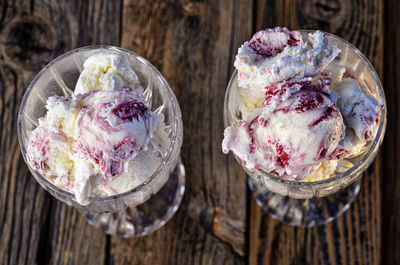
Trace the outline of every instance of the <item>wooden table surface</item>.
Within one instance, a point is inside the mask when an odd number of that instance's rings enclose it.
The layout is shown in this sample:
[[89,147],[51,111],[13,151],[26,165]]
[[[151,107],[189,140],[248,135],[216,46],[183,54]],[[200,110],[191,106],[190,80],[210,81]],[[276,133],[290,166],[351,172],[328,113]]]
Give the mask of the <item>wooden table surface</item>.
[[[367,0],[236,0],[206,1],[172,0],[166,1],[128,0],[112,1],[2,0],[0,12],[0,264],[258,264],[400,264],[400,144],[398,135],[400,103],[399,97],[400,75],[400,5],[399,1]],[[253,199],[246,185],[246,175],[231,155],[227,156],[220,151],[224,128],[222,112],[224,95],[238,47],[260,29],[278,26],[286,26],[292,29],[321,29],[343,37],[362,51],[371,61],[383,81],[388,107],[388,125],[384,143],[376,160],[364,175],[361,192],[349,210],[335,221],[325,226],[310,228],[295,228],[280,223],[262,212]],[[54,199],[38,185],[29,172],[22,158],[18,144],[16,118],[20,103],[26,87],[41,67],[55,57],[73,48],[95,44],[117,45],[133,51],[146,58],[160,70],[173,88],[181,107],[184,125],[184,139],[182,157],[187,173],[187,187],[184,200],[178,212],[166,226],[154,233],[142,238],[124,239],[108,236],[87,224],[83,216],[76,210]]]

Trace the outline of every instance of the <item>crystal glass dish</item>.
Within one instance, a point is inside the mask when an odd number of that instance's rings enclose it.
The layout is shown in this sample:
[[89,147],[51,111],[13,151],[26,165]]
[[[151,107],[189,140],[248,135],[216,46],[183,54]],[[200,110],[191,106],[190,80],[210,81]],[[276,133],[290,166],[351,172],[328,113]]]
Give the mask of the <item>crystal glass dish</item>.
[[[379,78],[372,65],[362,53],[349,43],[341,38],[325,32],[330,45],[336,45],[342,51],[332,63],[346,67],[346,71],[351,73],[359,83],[367,87],[371,93],[379,102],[384,104],[381,114],[378,130],[374,140],[364,147],[361,153],[355,157],[348,158],[338,161],[338,166],[334,175],[330,178],[319,181],[309,182],[302,182],[286,180],[261,170],[251,170],[245,167],[243,161],[235,156],[236,160],[240,163],[249,176],[248,183],[258,204],[275,218],[285,223],[300,226],[310,226],[324,224],[334,219],[347,210],[359,191],[361,174],[373,161],[376,156],[383,139],[386,126],[386,104],[384,92]],[[239,108],[240,101],[239,88],[237,80],[237,70],[234,71],[228,85],[225,98],[224,111],[224,122],[226,127],[234,124],[242,118]],[[300,30],[304,39],[314,31]]]
[[171,143],[158,169],[140,184],[131,190],[113,196],[97,197],[89,197],[88,205],[82,205],[76,202],[75,195],[55,186],[27,163],[32,174],[42,187],[59,200],[85,213],[89,223],[101,228],[107,233],[127,237],[144,235],[159,228],[167,222],[177,210],[181,202],[185,188],[185,173],[183,165],[180,159],[180,151],[182,143],[183,129],[180,108],[175,96],[169,85],[159,71],[145,59],[130,51],[112,46],[89,46],[70,51],[53,60],[40,71],[28,87],[23,98],[18,115],[18,135],[20,147],[24,160],[26,161],[26,149],[30,134],[38,125],[38,119],[46,114],[46,99],[56,95],[68,96],[72,94],[85,60],[94,53],[109,51],[119,53],[126,58],[131,67],[137,74],[144,89],[144,96],[147,103],[156,114],[163,113],[168,135]]

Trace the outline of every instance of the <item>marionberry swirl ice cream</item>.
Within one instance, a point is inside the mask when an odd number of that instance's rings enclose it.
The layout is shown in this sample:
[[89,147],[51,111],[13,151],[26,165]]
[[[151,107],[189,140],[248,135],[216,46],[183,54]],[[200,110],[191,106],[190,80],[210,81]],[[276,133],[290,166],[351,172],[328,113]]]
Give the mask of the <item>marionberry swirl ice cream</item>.
[[354,75],[344,66],[336,64],[334,60],[341,52],[336,46],[330,46],[324,34],[319,31],[309,34],[305,41],[300,32],[278,27],[257,32],[250,41],[244,43],[239,49],[235,62],[238,73],[240,120],[225,129],[222,147],[224,153],[233,152],[249,170],[259,170],[279,176],[284,179],[298,181],[315,181],[329,178],[335,171],[339,160],[359,155],[376,134],[383,105],[370,92],[367,88],[359,83]]
[[85,204],[89,196],[106,196],[118,194],[129,190],[137,186],[154,173],[162,161],[164,155],[170,143],[165,128],[163,115],[154,113],[146,103],[143,94],[143,89],[135,72],[130,68],[128,63],[123,56],[113,52],[100,52],[89,57],[84,63],[84,68],[80,75],[75,88],[75,92],[70,96],[55,96],[48,98],[46,104],[47,114],[39,120],[39,126],[31,133],[27,149],[27,160],[29,165],[58,187],[74,194],[78,203]]

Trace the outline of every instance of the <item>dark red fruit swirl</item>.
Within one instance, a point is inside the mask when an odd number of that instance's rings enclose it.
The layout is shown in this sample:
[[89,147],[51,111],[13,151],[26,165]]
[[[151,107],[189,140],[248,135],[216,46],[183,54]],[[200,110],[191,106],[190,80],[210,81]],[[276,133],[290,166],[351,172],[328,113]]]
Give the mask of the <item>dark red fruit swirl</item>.
[[291,46],[297,46],[299,41],[300,40],[296,39],[292,33],[289,33],[290,37],[288,41],[288,45]]
[[256,147],[257,149],[255,138],[255,126],[258,122],[258,117],[254,119],[253,119],[249,125],[248,128],[248,132],[251,138],[250,148],[250,153],[252,154],[256,152]]
[[278,83],[276,83],[269,85],[265,87],[265,94],[266,96],[264,101],[263,104],[264,107],[268,105],[273,97],[278,95],[279,96],[283,96],[288,91],[292,91],[294,86],[300,86],[300,90],[306,89],[309,90],[314,90],[314,87],[310,80],[299,81],[295,80],[291,80],[289,81],[285,81]]
[[114,156],[118,157],[122,159],[130,159],[135,152],[139,149],[139,147],[135,138],[129,137],[125,137],[123,140],[115,145],[114,146]]
[[100,163],[101,172],[102,171],[106,179],[112,179],[116,177],[122,170],[122,165],[120,161],[117,161],[110,158],[111,159],[103,160]]
[[[273,57],[282,52],[287,45],[292,46],[297,46],[299,41],[299,40],[294,37],[294,34],[285,29],[281,29],[277,30],[275,29],[273,30],[267,30],[261,31],[255,34],[249,42],[249,45],[257,54],[267,58],[269,57]],[[283,45],[275,46],[271,43],[262,39],[263,35],[273,34],[276,32],[282,32],[289,35],[289,38],[286,45]]]
[[138,120],[139,116],[143,117],[147,114],[148,110],[148,108],[146,105],[139,101],[132,99],[131,101],[125,102],[120,104],[113,108],[112,113],[124,121],[127,120],[132,121],[133,119],[134,118]]
[[269,43],[264,42],[260,37],[256,36],[252,38],[249,44],[250,47],[258,54],[264,57],[273,57],[282,52],[285,46],[274,47]]
[[280,143],[276,142],[275,147],[276,147],[276,151],[280,161],[281,161],[284,166],[287,166],[289,164],[289,160],[291,159],[290,155],[286,152],[285,152],[284,148]]
[[311,127],[309,128],[316,126],[323,121],[327,119],[331,116],[333,115],[338,116],[338,110],[336,109],[332,106],[330,106],[325,109],[320,117],[314,121],[309,124],[308,127]]
[[319,93],[313,92],[309,92],[311,93],[305,93],[301,94],[299,98],[297,103],[294,108],[297,113],[300,113],[314,109],[322,106],[324,102],[323,96]]

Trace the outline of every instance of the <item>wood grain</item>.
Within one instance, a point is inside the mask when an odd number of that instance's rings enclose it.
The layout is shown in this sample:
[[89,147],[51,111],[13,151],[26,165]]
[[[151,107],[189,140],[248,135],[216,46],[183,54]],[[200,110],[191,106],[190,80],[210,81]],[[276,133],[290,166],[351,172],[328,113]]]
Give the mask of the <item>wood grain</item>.
[[[400,206],[398,171],[398,116],[400,112],[397,105],[400,70],[399,62],[400,50],[398,45],[400,4],[395,1],[369,0],[253,0],[192,1],[188,0],[119,0],[60,1],[50,0],[2,0],[0,9],[0,264],[9,264],[381,264],[400,264],[399,218]],[[222,111],[225,89],[233,69],[233,63],[237,48],[255,32],[263,28],[277,25],[297,29],[321,29],[338,35],[351,42],[367,56],[383,79],[388,105],[388,126],[383,149],[383,161],[380,155],[364,176],[360,194],[351,208],[339,219],[325,226],[313,228],[296,228],[285,225],[264,214],[247,191],[244,172],[232,157],[223,155],[220,148],[224,129]],[[80,213],[49,196],[31,176],[20,154],[17,137],[16,116],[25,89],[33,77],[48,61],[70,49],[91,44],[107,44],[121,46],[136,52],[146,58],[162,72],[176,94],[182,110],[184,126],[184,138],[182,157],[187,173],[187,189],[183,203],[178,212],[165,227],[143,238],[123,239],[108,236],[88,225]]]
[[[250,218],[249,264],[379,264],[381,259],[381,209],[382,205],[381,198],[381,157],[379,154],[376,161],[365,173],[360,193],[351,208],[339,219],[327,225],[313,228],[295,228],[282,224],[262,213],[255,201],[251,199]],[[349,41],[363,52],[371,61],[378,73],[382,73],[383,59],[383,4],[378,0],[347,1],[343,0],[328,1],[322,0],[305,1],[297,0],[283,0],[279,1],[257,1],[254,32],[266,27],[285,26],[294,29],[320,29],[340,36]]]
[[42,247],[46,250],[41,257],[44,262],[37,262],[40,264],[104,264],[108,252],[108,248],[106,236],[102,232],[87,224],[82,214],[78,212],[75,208],[70,207],[58,201],[53,201],[49,225],[47,238]]
[[[50,228],[46,242],[46,247],[51,253],[47,264],[104,264],[107,259],[109,251],[109,236],[104,235],[103,233],[87,224],[84,216],[75,209],[68,206],[58,201],[54,201],[49,222]],[[78,1],[75,3],[69,2],[65,8],[72,14],[69,18],[71,21],[75,21],[77,27],[75,30],[78,35],[77,46],[84,46],[98,44],[119,45],[120,35],[120,19],[121,6],[119,1],[94,1]],[[58,9],[61,7],[55,4],[53,8]]]
[[[40,8],[40,14],[36,13],[32,3],[13,1],[3,1],[1,6],[0,27],[1,52],[0,59],[0,129],[0,215],[0,264],[34,264],[40,262],[43,241],[40,239],[47,234],[45,227],[49,216],[49,207],[50,197],[36,182],[30,174],[22,158],[18,144],[17,133],[17,115],[20,103],[25,89],[30,80],[39,69],[56,55],[65,51],[66,47],[73,42],[64,35],[66,28],[55,29],[49,26],[53,20],[47,10]],[[62,18],[61,12],[55,12],[53,18]],[[48,4],[41,2],[39,8]]]
[[385,1],[385,40],[384,57],[385,61],[384,68],[384,77],[383,84],[385,89],[388,111],[388,124],[385,136],[383,158],[383,241],[382,264],[400,264],[400,224],[399,220],[400,212],[400,162],[400,147],[399,136],[400,124],[399,120],[400,108],[398,100],[400,95],[399,93],[400,83],[400,65],[399,61],[400,51],[399,43],[400,25],[400,3],[397,1]]
[[121,264],[215,264],[245,264],[246,193],[245,174],[231,157],[223,155],[220,147],[224,129],[222,111],[225,89],[232,71],[233,56],[241,42],[248,38],[251,32],[251,22],[247,18],[251,16],[252,8],[247,6],[245,1],[201,1],[124,1],[122,46],[144,56],[159,69],[171,85],[176,94],[182,111],[184,127],[184,141],[182,149],[182,156],[187,175],[187,188],[184,201],[179,211],[165,227],[144,238],[128,240],[112,238],[110,263]]
[[40,187],[29,173],[20,153],[17,140],[16,121],[19,105],[25,89],[35,74],[53,58],[75,47],[93,44],[118,44],[120,40],[120,2],[110,1],[89,1],[65,2],[44,1],[3,1],[0,12],[1,65],[0,74],[1,97],[0,102],[1,131],[0,140],[0,172],[1,178],[0,197],[0,232],[1,236],[0,247],[0,263],[5,264],[103,264],[106,259],[107,251],[106,236],[86,223],[82,215],[75,210],[52,198]]

